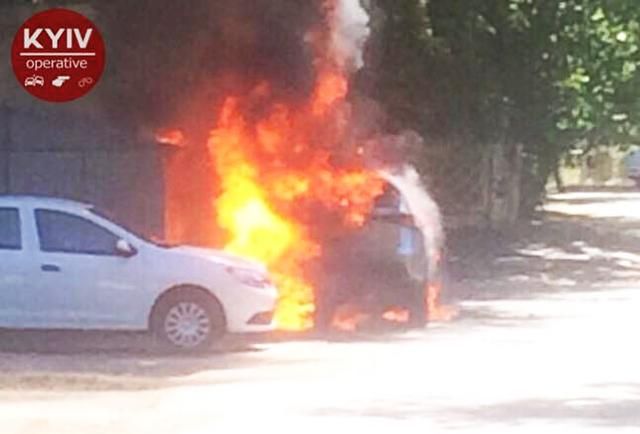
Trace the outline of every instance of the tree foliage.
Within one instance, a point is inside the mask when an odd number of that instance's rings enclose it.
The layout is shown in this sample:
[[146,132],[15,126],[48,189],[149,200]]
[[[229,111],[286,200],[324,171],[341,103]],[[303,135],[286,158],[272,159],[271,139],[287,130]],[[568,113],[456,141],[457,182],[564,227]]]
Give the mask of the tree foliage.
[[597,145],[623,145],[636,141],[640,132],[640,76],[640,7],[635,0],[451,0],[407,1],[378,0],[374,3],[388,16],[381,30],[387,35],[382,48],[382,70],[378,75],[381,100],[390,108],[413,107],[412,111],[395,110],[403,119],[428,137],[457,135],[469,145],[488,145],[498,142],[524,145],[531,171],[540,188],[560,158],[573,148]]

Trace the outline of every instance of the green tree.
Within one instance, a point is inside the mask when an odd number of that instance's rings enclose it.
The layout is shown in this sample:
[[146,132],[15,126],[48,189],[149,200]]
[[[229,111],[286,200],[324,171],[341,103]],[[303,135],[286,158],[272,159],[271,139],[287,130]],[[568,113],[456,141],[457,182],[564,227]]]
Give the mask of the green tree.
[[521,143],[526,154],[527,181],[525,210],[529,210],[543,192],[547,177],[571,148],[604,144],[622,145],[635,141],[638,137],[640,89],[638,71],[640,64],[640,8],[635,0],[430,0],[426,3],[418,0],[397,1],[379,0],[375,3],[387,15],[382,31],[388,36],[383,45],[379,87],[381,100],[391,108],[414,107],[410,110],[395,110],[403,122],[410,124],[428,136],[457,135],[469,146],[487,146],[498,142],[510,144]]

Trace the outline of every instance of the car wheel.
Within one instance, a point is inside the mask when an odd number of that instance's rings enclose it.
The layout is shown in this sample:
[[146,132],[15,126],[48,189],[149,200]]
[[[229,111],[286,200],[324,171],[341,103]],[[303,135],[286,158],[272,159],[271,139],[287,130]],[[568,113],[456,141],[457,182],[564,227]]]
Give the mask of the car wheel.
[[225,328],[224,313],[219,303],[211,296],[199,290],[186,289],[173,291],[160,299],[152,315],[152,321],[151,328],[156,341],[164,348],[185,351],[197,351],[207,349],[224,334]]

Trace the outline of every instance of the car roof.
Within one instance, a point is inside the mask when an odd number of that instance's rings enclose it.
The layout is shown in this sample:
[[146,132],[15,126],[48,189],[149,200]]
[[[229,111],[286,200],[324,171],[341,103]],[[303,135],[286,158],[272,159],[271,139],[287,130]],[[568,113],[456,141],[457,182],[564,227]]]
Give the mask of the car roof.
[[0,194],[0,206],[19,206],[24,205],[42,207],[62,208],[71,209],[81,209],[92,208],[91,204],[63,198],[47,196],[29,195],[4,195]]

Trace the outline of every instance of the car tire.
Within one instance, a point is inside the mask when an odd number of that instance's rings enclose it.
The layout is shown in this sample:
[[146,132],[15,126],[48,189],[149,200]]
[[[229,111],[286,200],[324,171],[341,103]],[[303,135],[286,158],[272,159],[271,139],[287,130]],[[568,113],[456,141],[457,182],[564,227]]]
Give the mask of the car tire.
[[173,290],[161,297],[154,308],[151,316],[150,327],[154,338],[154,342],[162,348],[173,351],[194,352],[210,349],[214,343],[224,335],[226,328],[226,323],[223,309],[219,302],[211,295],[200,289],[187,287]]

